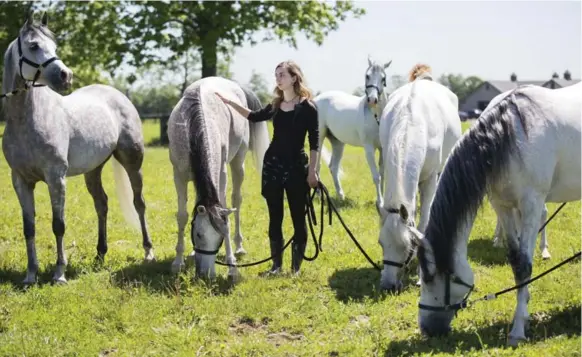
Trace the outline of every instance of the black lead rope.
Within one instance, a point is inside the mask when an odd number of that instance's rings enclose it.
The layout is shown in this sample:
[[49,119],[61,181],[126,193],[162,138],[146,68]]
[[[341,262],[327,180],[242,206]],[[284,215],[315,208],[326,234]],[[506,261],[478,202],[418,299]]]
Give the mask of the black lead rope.
[[[372,260],[359,243],[345,223],[330,198],[329,191],[323,183],[319,180],[317,187],[311,194],[307,193],[306,215],[308,219],[309,227],[315,248],[315,252],[313,256],[309,257],[303,254],[303,258],[307,261],[314,261],[323,250],[322,246],[322,242],[324,230],[324,206],[328,205],[328,215],[329,225],[332,226],[332,212],[336,214],[342,225],[352,240],[361,252],[375,269],[381,271],[381,268]],[[320,219],[321,229],[317,240],[314,228],[317,224],[315,209],[313,203],[314,197],[318,190],[321,192]],[[235,267],[239,268],[254,266],[265,263],[271,260],[275,255],[269,257],[255,262],[242,264],[233,264],[217,261],[215,263],[222,266]],[[282,254],[295,238],[293,238],[288,241],[277,255]]]

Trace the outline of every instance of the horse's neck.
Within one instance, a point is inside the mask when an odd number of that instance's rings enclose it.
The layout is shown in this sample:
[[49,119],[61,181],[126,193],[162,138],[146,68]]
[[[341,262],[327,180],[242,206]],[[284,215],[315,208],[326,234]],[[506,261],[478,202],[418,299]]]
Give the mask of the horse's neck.
[[[41,117],[33,114],[38,110],[54,113],[56,109],[54,101],[62,97],[46,87],[34,87],[6,98],[4,104],[7,122],[11,124],[24,123],[35,118]],[[2,94],[9,93],[17,89],[24,89],[26,84],[20,75],[18,64],[17,57],[14,53],[14,41],[5,56],[4,75],[2,89]],[[46,109],[38,109],[44,107]]]
[[453,247],[453,252],[452,250],[454,265],[454,270],[458,272],[458,269],[468,265],[467,253],[468,249],[468,242],[471,230],[476,217],[476,212],[474,215],[468,214],[464,221],[459,228],[457,232],[458,236]]
[[418,156],[422,154],[422,150],[419,146],[423,142],[422,137],[417,137],[415,126],[410,121],[412,118],[407,115],[404,117],[399,117],[392,124],[391,132],[388,146],[384,150],[383,160],[385,161],[384,170],[388,176],[386,179],[386,189],[384,193],[384,201],[386,206],[390,208],[398,208],[401,204],[405,205],[409,212],[414,212],[416,207],[416,196],[418,184],[418,180],[420,176],[421,164],[424,160]]
[[196,156],[194,162],[199,165],[194,168],[195,175],[194,177],[196,188],[196,204],[201,204],[209,206],[219,204],[221,195],[220,190],[220,178],[221,164],[223,160],[222,154],[220,148],[220,143],[210,138],[204,128],[199,128],[203,132],[198,136],[197,143],[198,147],[195,154]]
[[[21,124],[26,125],[31,121],[46,119],[48,114],[54,114],[58,109],[58,102],[61,96],[54,92],[47,87],[38,87],[36,88],[31,88],[25,92],[21,92],[6,99],[5,104],[5,110],[7,122],[13,125]],[[15,83],[22,86],[16,88],[21,88],[25,85],[23,80],[15,81]],[[39,113],[45,113],[41,116]]]

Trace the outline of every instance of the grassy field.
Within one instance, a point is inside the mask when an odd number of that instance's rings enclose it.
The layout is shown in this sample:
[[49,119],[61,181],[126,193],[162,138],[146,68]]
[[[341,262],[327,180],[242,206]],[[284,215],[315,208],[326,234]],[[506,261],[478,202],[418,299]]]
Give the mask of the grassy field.
[[[241,269],[243,280],[232,288],[225,282],[226,268],[218,267],[219,280],[211,285],[192,280],[192,267],[178,277],[170,273],[177,233],[175,217],[176,200],[167,148],[148,145],[143,169],[148,220],[157,258],[155,263],[144,265],[140,234],[130,229],[123,220],[115,194],[111,166],[105,166],[103,182],[109,195],[109,249],[104,266],[93,265],[97,241],[97,220],[92,201],[81,176],[68,179],[66,207],[66,249],[69,260],[67,286],[53,286],[50,282],[56,258],[56,249],[51,227],[51,212],[46,185],[41,183],[36,188],[37,249],[40,266],[39,284],[24,291],[20,284],[26,272],[26,254],[20,208],[10,181],[10,172],[4,156],[0,160],[0,356],[383,356],[411,355],[580,356],[580,340],[580,262],[570,264],[531,285],[529,340],[516,349],[506,347],[506,340],[515,306],[515,294],[511,293],[460,312],[453,322],[453,332],[446,338],[422,338],[417,326],[416,260],[412,265],[407,278],[408,286],[400,296],[378,292],[379,275],[358,251],[336,219],[332,227],[325,226],[324,251],[314,263],[305,262],[299,279],[286,275],[268,279],[257,276],[266,266]],[[344,220],[372,257],[381,261],[381,249],[377,242],[379,229],[372,184],[362,149],[347,147],[345,151],[343,187],[349,200],[340,208]],[[513,285],[513,276],[502,249],[491,246],[496,217],[486,202],[478,215],[469,244],[469,259],[476,276],[476,297]],[[267,234],[268,212],[259,191],[260,179],[249,157],[244,192],[242,226],[248,255],[238,262],[250,262],[269,255]],[[533,270],[535,275],[573,254],[580,246],[580,203],[570,203],[547,227],[552,260],[542,261],[537,247]],[[146,142],[155,142],[159,134],[159,123],[144,123]],[[322,180],[334,194],[329,170],[323,168]],[[293,233],[287,210],[283,230],[288,238]],[[285,253],[285,270],[290,271],[290,253]],[[193,189],[190,185],[189,210],[193,203]],[[548,204],[550,214],[558,205]],[[314,249],[310,242],[307,253],[311,255]]]

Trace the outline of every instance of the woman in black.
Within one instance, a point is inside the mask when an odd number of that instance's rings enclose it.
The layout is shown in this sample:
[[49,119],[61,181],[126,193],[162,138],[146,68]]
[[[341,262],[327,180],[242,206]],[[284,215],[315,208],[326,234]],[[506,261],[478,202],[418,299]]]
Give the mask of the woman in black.
[[[265,154],[263,165],[261,193],[267,202],[270,217],[269,230],[270,250],[273,257],[273,266],[264,275],[279,274],[282,269],[282,250],[284,243],[282,228],[284,209],[283,193],[285,190],[294,229],[294,240],[292,244],[292,269],[295,274],[299,273],[307,241],[307,229],[305,219],[305,209],[310,187],[315,188],[319,180],[315,169],[317,160],[319,139],[317,109],[311,100],[313,95],[304,84],[304,79],[301,69],[293,61],[284,61],[277,66],[275,72],[277,86],[274,91],[275,99],[262,110],[252,111],[229,100],[216,93],[224,102],[232,107],[251,122],[273,120],[274,133],[271,143]],[[304,148],[305,136],[309,133],[309,144],[310,154],[309,163]]]

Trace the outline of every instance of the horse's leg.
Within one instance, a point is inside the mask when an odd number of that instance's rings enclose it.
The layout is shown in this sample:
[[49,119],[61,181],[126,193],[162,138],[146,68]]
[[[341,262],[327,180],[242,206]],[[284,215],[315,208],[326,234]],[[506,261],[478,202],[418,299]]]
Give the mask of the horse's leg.
[[371,144],[366,144],[364,147],[366,157],[370,170],[371,174],[376,190],[376,206],[380,208],[383,204],[383,198],[381,193],[380,184],[380,175],[376,166],[375,159],[375,149]]
[[235,218],[235,233],[234,240],[236,249],[234,254],[241,255],[246,254],[246,252],[242,245],[243,237],[240,227],[240,210],[242,203],[242,186],[245,174],[244,161],[246,153],[242,150],[240,150],[230,163],[232,184],[233,185],[231,199],[233,207],[237,210],[234,212]]
[[[236,259],[233,253],[231,245],[230,234],[230,223],[227,215],[226,219],[224,243],[225,245],[226,262],[230,264],[236,264]],[[220,174],[219,190],[220,198],[222,205],[226,208],[227,174],[227,167],[226,163],[223,163]],[[229,267],[229,271],[228,275],[232,277],[238,276],[238,271],[236,267]]]
[[123,150],[120,147],[114,154],[115,159],[123,166],[128,175],[133,193],[133,203],[139,217],[142,234],[142,243],[145,253],[145,261],[153,261],[155,258],[152,242],[150,238],[145,217],[146,206],[142,191],[143,191],[143,179],[141,170],[141,166],[143,161],[143,151],[133,148],[130,150]]
[[29,285],[35,283],[38,270],[38,264],[35,241],[35,213],[34,192],[35,184],[26,182],[21,176],[12,171],[12,183],[20,204],[22,211],[24,236],[26,241],[26,246],[28,262],[27,267],[27,274],[23,284]]
[[52,208],[53,219],[52,220],[52,229],[56,239],[57,255],[56,269],[53,278],[56,283],[66,283],[65,270],[66,272],[67,260],[63,241],[65,230],[64,214],[65,204],[66,183],[64,170],[56,170],[45,174]]
[[[535,242],[544,205],[544,199],[534,192],[530,192],[525,195],[520,203],[521,223],[521,235],[518,245],[509,245],[509,259],[513,269],[516,284],[521,283],[531,277],[532,269],[533,257],[535,249]],[[513,325],[509,334],[509,341],[510,345],[517,345],[520,340],[525,340],[525,329],[529,316],[527,309],[530,296],[527,285],[517,290],[517,304],[513,321]]]
[[178,229],[178,240],[176,246],[176,256],[172,264],[172,272],[177,273],[185,266],[184,261],[184,252],[185,248],[184,235],[185,227],[187,223],[189,215],[187,209],[188,194],[187,189],[188,180],[186,175],[181,174],[175,167],[173,171],[175,189],[177,194],[178,209],[176,214]]
[[98,239],[96,260],[103,262],[108,249],[107,244],[107,225],[108,203],[108,197],[103,188],[102,183],[102,173],[103,165],[100,166],[84,175],[86,186],[93,199],[95,208],[98,218]]
[[341,200],[345,200],[345,195],[341,186],[339,178],[339,172],[340,164],[343,154],[345,144],[333,136],[329,138],[332,148],[332,153],[330,161],[330,169],[334,183],[335,188],[338,195]]
[[[546,230],[547,226],[546,228],[545,226],[541,233],[540,248],[542,252],[542,259],[550,259],[551,255],[548,249],[548,245],[547,241]],[[542,213],[541,221],[540,226],[544,224],[547,219],[547,213],[548,213],[546,204],[544,207]]]

